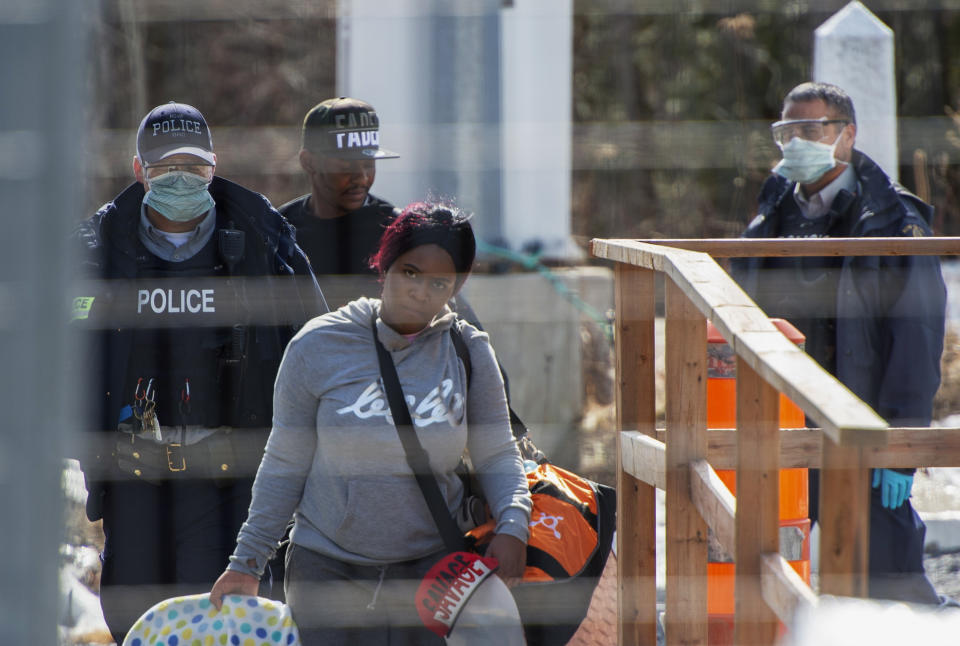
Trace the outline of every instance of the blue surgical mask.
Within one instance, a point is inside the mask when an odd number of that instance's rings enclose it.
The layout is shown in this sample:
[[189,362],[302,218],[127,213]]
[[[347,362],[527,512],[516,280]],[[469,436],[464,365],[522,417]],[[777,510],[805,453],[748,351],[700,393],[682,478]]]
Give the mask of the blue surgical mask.
[[834,155],[840,137],[832,144],[809,141],[795,136],[782,149],[783,159],[773,168],[773,172],[778,174],[789,180],[803,184],[809,184],[815,182],[837,165]]
[[144,203],[151,207],[167,219],[176,222],[186,222],[206,213],[215,203],[207,188],[210,182],[205,178],[194,174],[181,171],[173,171],[147,180],[149,190],[145,194]]

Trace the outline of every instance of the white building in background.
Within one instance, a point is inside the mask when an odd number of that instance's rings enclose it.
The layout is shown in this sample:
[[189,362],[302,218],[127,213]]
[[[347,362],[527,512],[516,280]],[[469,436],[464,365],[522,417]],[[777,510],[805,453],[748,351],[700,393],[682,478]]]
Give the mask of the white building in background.
[[575,258],[581,253],[571,240],[572,24],[573,0],[478,0],[468,3],[451,0],[338,0],[337,92],[370,101],[380,115],[382,145],[401,154],[401,159],[378,164],[375,192],[399,206],[429,195],[454,199],[464,208],[475,213],[477,234],[482,240],[518,251],[535,249],[552,258]]

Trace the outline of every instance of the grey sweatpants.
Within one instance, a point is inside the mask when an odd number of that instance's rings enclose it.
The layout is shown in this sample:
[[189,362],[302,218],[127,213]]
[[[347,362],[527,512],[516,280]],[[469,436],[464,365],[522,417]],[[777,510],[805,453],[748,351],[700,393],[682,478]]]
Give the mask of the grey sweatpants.
[[285,595],[298,628],[303,646],[443,646],[445,641],[423,626],[415,606],[415,596],[422,577],[443,556],[444,551],[422,559],[379,567],[354,565],[326,557],[313,551],[291,543],[286,556]]

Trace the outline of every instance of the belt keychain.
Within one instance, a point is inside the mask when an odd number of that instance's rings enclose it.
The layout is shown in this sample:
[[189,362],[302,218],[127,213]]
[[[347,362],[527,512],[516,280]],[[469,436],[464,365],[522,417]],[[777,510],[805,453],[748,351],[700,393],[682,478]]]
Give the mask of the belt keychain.
[[153,385],[155,380],[151,377],[142,391],[143,378],[139,378],[137,384],[135,391],[135,400],[133,409],[134,415],[141,423],[143,430],[149,432],[153,433],[154,439],[158,442],[162,442],[162,437],[160,425],[155,411],[156,407],[156,393]]

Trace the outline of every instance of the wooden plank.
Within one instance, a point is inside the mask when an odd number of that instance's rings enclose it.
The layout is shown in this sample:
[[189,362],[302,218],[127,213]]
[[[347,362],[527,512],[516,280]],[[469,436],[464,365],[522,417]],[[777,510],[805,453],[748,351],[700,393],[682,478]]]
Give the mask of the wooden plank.
[[724,483],[706,460],[698,460],[691,464],[691,497],[700,514],[724,549],[731,557],[736,558],[735,526],[736,500]]
[[[769,383],[792,399],[836,441],[843,443],[882,444],[885,440],[886,423],[874,412],[807,355],[783,337],[770,338],[770,329],[761,323],[762,310],[755,316],[746,314],[751,302],[729,276],[705,254],[667,248],[631,240],[593,240],[594,255],[663,270],[704,315],[717,320],[721,331],[738,354]],[[737,304],[742,308],[736,317],[724,318],[717,315],[717,309]],[[746,329],[736,327],[738,323],[746,324]]]
[[[718,315],[720,307],[748,307],[752,302],[719,266],[693,259],[694,255],[671,251],[668,256],[669,264],[667,272],[675,278],[688,296],[705,315],[709,316],[737,353],[777,389],[785,393],[806,411],[829,434],[841,443],[882,444],[885,440],[886,423],[813,360],[776,330],[759,308],[750,317],[743,308],[736,319],[726,319]],[[808,388],[797,388],[798,382],[807,384]],[[738,323],[745,327],[732,327]]]
[[835,256],[908,255],[960,255],[960,237],[931,236],[920,238],[886,237],[842,238],[740,238],[718,239],[595,239],[591,241],[594,255],[611,260],[630,262],[624,255],[628,249],[638,250],[650,245],[671,249],[704,253],[714,257],[780,257]]
[[[621,433],[617,433],[618,453],[617,485],[618,489],[618,643],[626,645],[656,646],[656,489],[623,471],[624,457],[632,454],[624,449]],[[618,429],[637,429],[651,436],[655,431],[655,296],[653,271],[618,263],[615,271],[617,414]]]
[[[960,467],[960,428],[891,428],[889,444],[883,447],[863,447],[864,466],[875,468],[948,467]],[[660,428],[655,439],[635,432],[625,431],[621,444],[623,448],[621,463],[629,474],[657,488],[665,489],[665,445],[666,433]],[[781,429],[780,434],[780,468],[821,468],[822,434],[819,429]],[[736,469],[737,437],[735,429],[710,429],[708,433],[708,461],[714,469]]]
[[[960,467],[960,428],[891,428],[889,444],[883,447],[863,447],[864,466],[875,468],[948,467]],[[628,473],[660,489],[665,489],[665,445],[666,433],[660,428],[655,438],[629,431],[623,432],[621,464]],[[821,468],[822,434],[819,429],[781,429],[780,468]],[[737,437],[735,429],[710,429],[708,433],[708,461],[714,469],[736,469]]]
[[707,646],[707,527],[690,498],[690,464],[706,455],[706,320],[675,283],[667,279],[665,292],[666,298],[666,424],[668,440],[666,444],[667,477],[666,506],[669,511],[666,520],[666,602],[665,629],[667,645]]
[[[876,468],[946,467],[960,467],[960,428],[889,428],[887,445],[863,447],[864,462],[866,466]],[[781,429],[780,468],[821,468],[822,432],[818,429]],[[710,429],[708,433],[708,460],[715,469],[736,469],[736,429]],[[656,439],[663,441],[666,435],[662,429],[657,431]]]
[[655,399],[656,387],[655,364],[655,272],[620,263],[615,268],[616,353],[618,428],[622,430],[636,430],[647,435],[653,435],[655,431]]
[[[781,451],[780,462],[781,468],[802,467],[819,468],[821,457],[821,444],[822,434],[819,429],[783,429],[781,433]],[[714,469],[737,469],[737,437],[735,429],[710,429],[708,433],[708,461]],[[663,429],[658,429],[656,439],[664,442],[666,435]],[[646,468],[646,463],[640,463],[639,468]]]
[[663,272],[674,281],[705,316],[709,316],[712,308],[724,304],[736,304],[747,305],[752,302],[739,285],[735,283],[709,255],[705,254],[673,249],[666,249]]
[[864,464],[862,446],[840,446],[826,439],[823,443],[823,466],[820,477],[819,523],[821,527],[820,544],[820,593],[840,596],[867,597],[867,570],[868,562],[870,493],[869,470]]
[[785,346],[783,351],[766,351],[756,355],[745,337],[736,349],[740,362],[749,365],[776,389],[782,392],[803,409],[808,416],[819,425],[826,435],[841,443],[877,445],[886,443],[888,426],[882,418],[813,360],[810,356],[796,348],[792,343]]
[[[701,273],[692,275],[694,279],[685,284],[685,292],[698,307],[702,313],[717,325],[716,319],[720,319],[720,325],[724,326],[725,322],[718,315],[718,309],[723,308],[739,307],[743,308],[752,307],[756,308],[756,319],[761,319],[767,317],[731,278],[717,266],[711,272],[705,272],[703,267],[695,267],[688,263],[683,263],[683,271],[688,272],[695,269]],[[737,334],[742,334],[744,330],[736,330]],[[722,334],[724,329],[719,328]]]
[[891,428],[888,433],[888,445],[877,447],[863,447],[863,458],[866,466],[878,468],[947,467],[960,467],[960,428]]
[[666,448],[664,442],[637,432],[625,431],[620,434],[620,463],[623,470],[631,476],[649,485],[662,490],[666,490]]
[[630,240],[620,240],[592,239],[591,244],[591,251],[594,256],[643,268],[662,272],[664,265],[665,252],[663,248],[654,245],[638,244]]
[[750,503],[737,506],[736,527],[735,643],[745,645],[773,645],[777,630],[776,616],[763,601],[761,585],[762,553],[779,553],[779,393],[745,362],[738,360],[736,392],[737,454],[737,494],[740,500]]
[[[886,424],[868,407],[852,396],[844,386],[781,334],[766,316],[718,266],[691,259],[692,254],[670,252],[668,274],[673,275],[685,293],[712,321],[738,354],[776,388],[789,396],[802,407],[814,405],[815,410],[809,412],[831,435],[844,442],[883,443],[883,435],[872,432],[886,428]],[[808,388],[797,388],[797,382],[808,384]]]
[[715,309],[710,320],[722,335],[735,346],[737,342],[737,336],[753,332],[779,333],[779,331],[766,315],[751,301],[749,305],[725,303]]
[[[664,272],[676,281],[690,299],[703,298],[713,307],[726,304],[745,305],[754,304],[752,300],[734,280],[707,254],[669,248],[663,248],[665,257]],[[694,301],[705,316],[711,314],[698,299]],[[647,249],[656,247],[650,244]]]
[[767,605],[781,621],[788,625],[792,622],[797,611],[802,607],[810,607],[818,605],[819,601],[818,597],[781,555],[773,553],[766,553],[761,556],[762,567],[761,584],[763,598]]
[[936,237],[914,238],[892,237],[868,237],[864,238],[784,238],[746,239],[742,238],[722,239],[648,239],[635,241],[710,254],[713,257],[788,257],[811,256],[859,256],[882,255],[960,255],[960,237]]
[[755,328],[748,331],[740,331],[733,340],[734,351],[740,350],[746,355],[744,360],[749,360],[751,355],[762,356],[777,353],[803,352],[798,346],[777,329],[770,319],[763,315],[760,317],[767,320],[769,327],[761,328],[762,323],[758,321],[749,321],[750,325]]

